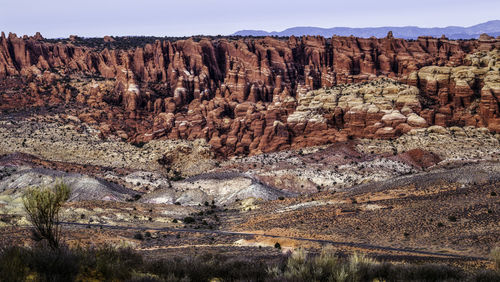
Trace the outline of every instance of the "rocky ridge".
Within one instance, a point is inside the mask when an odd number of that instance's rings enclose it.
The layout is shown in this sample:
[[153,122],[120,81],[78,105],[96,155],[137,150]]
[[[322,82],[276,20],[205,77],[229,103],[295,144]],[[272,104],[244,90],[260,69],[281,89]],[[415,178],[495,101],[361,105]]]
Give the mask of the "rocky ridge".
[[199,174],[214,166],[215,162],[213,153],[204,140],[187,141],[183,140],[156,140],[143,144],[130,144],[119,139],[103,140],[96,135],[92,128],[80,122],[63,123],[59,117],[46,117],[40,118],[33,118],[21,121],[0,121],[0,155],[19,153],[34,155],[44,160],[53,161],[108,168],[115,168],[127,171],[161,171],[165,176],[189,176]]
[[[256,39],[246,38],[234,41],[226,39],[164,41],[124,50],[108,49],[99,50],[70,43],[49,43],[40,36],[19,38],[14,34],[0,36],[0,109],[9,113],[22,111],[31,106],[67,112],[96,129],[102,137],[117,136],[132,142],[144,142],[156,139],[204,139],[219,155],[254,154],[344,140],[350,136],[392,138],[414,127],[424,126],[423,118],[430,125],[472,125],[498,131],[498,56],[499,40],[482,35],[479,40],[459,41],[422,37],[413,42],[395,38],[390,34],[385,38],[334,37],[329,39],[318,37],[290,37],[287,41],[271,38]],[[370,81],[380,77],[394,78],[418,88],[421,109],[408,107],[418,116],[405,115],[405,121],[396,111],[384,121],[369,120],[363,121],[368,110],[340,106],[333,121],[331,112],[322,117],[327,120],[326,127],[312,119],[311,126],[288,122],[290,115],[297,111],[301,95],[309,91],[343,84]],[[394,104],[392,109],[400,112],[404,108]],[[312,142],[303,141],[313,134]]]

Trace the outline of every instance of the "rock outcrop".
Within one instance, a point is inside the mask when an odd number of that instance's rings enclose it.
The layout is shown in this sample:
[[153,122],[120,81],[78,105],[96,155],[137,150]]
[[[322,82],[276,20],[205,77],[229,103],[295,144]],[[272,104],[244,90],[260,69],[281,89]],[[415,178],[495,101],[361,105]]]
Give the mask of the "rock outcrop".
[[442,67],[432,66],[424,67],[408,76],[404,81],[421,89],[422,96],[430,101],[423,115],[428,123],[443,126],[464,126],[487,127],[494,132],[499,132],[500,126],[500,56],[499,49],[489,52],[480,52],[466,56],[466,65],[457,67]]
[[[487,126],[492,131],[499,132],[498,85],[498,52],[500,40],[484,37],[474,41],[454,41],[424,37],[412,42],[391,37],[362,39],[353,37],[306,37],[283,40],[272,38],[231,40],[226,38],[168,41],[156,41],[148,44],[126,48],[106,48],[124,39],[107,37],[102,48],[86,46],[84,38],[55,43],[44,40],[42,36],[20,38],[13,34],[2,34],[0,41],[0,110],[22,110],[29,106],[63,108],[100,131],[103,138],[114,135],[132,142],[146,142],[153,139],[204,139],[221,155],[257,153],[343,140],[350,137],[391,138],[412,129],[434,124]],[[326,90],[325,95],[310,91],[345,84],[373,81],[381,77],[399,80],[415,87],[398,84],[368,87],[357,85],[364,93],[344,93],[338,88]]]
[[304,94],[298,94],[298,104],[294,113],[288,116],[287,123],[294,135],[308,137],[301,140],[305,146],[323,144],[325,139],[334,142],[342,134],[348,136],[374,138],[391,138],[409,131],[414,128],[425,127],[426,124],[419,123],[423,118],[418,115],[422,108],[418,98],[419,90],[415,87],[408,86],[389,79],[383,79],[370,82],[338,86],[332,88],[310,91]]

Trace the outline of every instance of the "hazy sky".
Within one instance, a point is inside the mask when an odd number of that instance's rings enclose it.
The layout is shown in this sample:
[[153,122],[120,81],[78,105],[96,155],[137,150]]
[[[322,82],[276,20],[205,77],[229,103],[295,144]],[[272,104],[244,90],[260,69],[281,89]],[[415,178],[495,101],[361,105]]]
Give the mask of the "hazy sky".
[[0,31],[14,32],[19,35],[32,34],[39,30],[45,37],[66,37],[71,34],[84,36],[125,35],[141,35],[174,36],[205,34],[215,35],[220,34],[225,35],[244,29],[261,29],[269,31],[280,31],[290,27],[303,26],[333,27],[338,26],[358,27],[375,26],[401,26],[412,25],[427,27],[455,25],[468,26],[500,18],[500,0],[352,0],[345,1],[331,0],[304,0],[300,1],[288,0],[249,0],[245,1],[227,0],[184,0],[180,1],[152,0],[0,0]]

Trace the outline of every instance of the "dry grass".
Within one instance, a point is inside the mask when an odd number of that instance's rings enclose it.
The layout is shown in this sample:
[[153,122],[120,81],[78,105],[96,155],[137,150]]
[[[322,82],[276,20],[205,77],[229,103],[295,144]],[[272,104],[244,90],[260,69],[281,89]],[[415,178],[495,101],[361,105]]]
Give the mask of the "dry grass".
[[500,271],[500,247],[496,247],[493,249],[492,250],[490,254],[490,257],[494,264],[496,270],[499,271]]
[[332,247],[325,247],[319,255],[310,255],[305,249],[298,249],[277,263],[244,259],[237,259],[215,254],[205,254],[192,257],[171,257],[161,260],[148,260],[133,250],[108,247],[81,249],[61,248],[57,250],[40,246],[35,248],[11,247],[0,251],[0,281],[167,281],[210,281],[214,279],[225,281],[346,281],[354,282],[359,281],[500,281],[500,271],[482,270],[475,272],[467,272],[459,268],[446,265],[430,264],[395,264],[379,262],[363,254],[354,254],[346,259],[338,257]]

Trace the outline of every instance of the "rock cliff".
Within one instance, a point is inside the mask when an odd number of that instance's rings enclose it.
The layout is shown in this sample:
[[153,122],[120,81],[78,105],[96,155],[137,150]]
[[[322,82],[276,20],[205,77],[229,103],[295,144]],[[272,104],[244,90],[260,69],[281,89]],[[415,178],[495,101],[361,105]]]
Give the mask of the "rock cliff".
[[[117,136],[132,142],[145,142],[155,139],[205,139],[220,155],[251,154],[326,143],[353,137],[391,138],[415,128],[433,125],[472,125],[500,132],[499,91],[499,57],[500,40],[487,37],[469,41],[454,41],[424,37],[411,41],[393,38],[390,34],[385,38],[334,37],[327,39],[320,37],[291,37],[286,40],[271,38],[210,38],[164,41],[126,48],[98,48],[75,44],[75,40],[56,42],[46,40],[40,35],[20,38],[13,34],[1,34],[0,41],[0,110],[5,112],[22,111],[28,107],[61,109],[99,130],[102,137]],[[107,38],[106,43],[113,44],[116,40]]]

